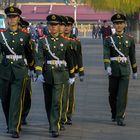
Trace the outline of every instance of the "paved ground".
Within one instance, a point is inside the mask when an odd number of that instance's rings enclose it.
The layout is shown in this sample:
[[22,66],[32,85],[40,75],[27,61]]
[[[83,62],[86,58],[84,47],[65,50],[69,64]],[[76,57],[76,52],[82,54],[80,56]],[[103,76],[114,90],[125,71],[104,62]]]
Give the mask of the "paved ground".
[[[131,78],[130,82],[127,111],[126,122],[127,125],[124,127],[120,127],[110,121],[110,111],[108,101],[108,80],[104,70],[103,64],[102,53],[102,44],[101,40],[94,40],[86,38],[82,39],[84,59],[85,71],[86,75],[85,76],[85,80],[82,84],[77,77],[76,98],[76,104],[75,113],[73,117],[73,126],[66,126],[66,131],[60,133],[61,136],[56,139],[61,140],[133,140],[140,140],[140,76],[136,81]],[[52,139],[48,131],[48,124],[46,115],[44,107],[44,102],[42,90],[42,87],[36,83],[33,83],[32,107],[28,119],[28,125],[23,127],[20,138],[22,140],[52,140]],[[6,127],[4,118],[2,110],[0,104],[0,140],[12,140],[6,132]],[[140,67],[140,46],[137,44],[137,58],[138,64]]]

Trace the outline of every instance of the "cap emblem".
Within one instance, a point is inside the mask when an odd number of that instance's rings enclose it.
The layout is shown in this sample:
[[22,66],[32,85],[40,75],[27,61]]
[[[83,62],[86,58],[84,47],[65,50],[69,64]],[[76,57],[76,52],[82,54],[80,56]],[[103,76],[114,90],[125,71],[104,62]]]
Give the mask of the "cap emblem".
[[14,12],[14,8],[12,6],[10,9],[10,12]]
[[54,15],[52,15],[51,19],[54,20],[56,19],[56,16]]
[[120,14],[117,14],[117,18],[120,18],[121,17]]

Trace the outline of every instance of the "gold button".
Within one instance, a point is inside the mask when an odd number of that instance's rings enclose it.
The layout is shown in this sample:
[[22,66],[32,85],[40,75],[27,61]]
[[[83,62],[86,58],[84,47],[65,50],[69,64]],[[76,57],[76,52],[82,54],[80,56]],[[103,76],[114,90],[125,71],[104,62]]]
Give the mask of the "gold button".
[[16,41],[12,40],[13,43]]
[[56,48],[56,46],[53,47]]
[[10,63],[13,64],[13,62]]
[[54,66],[52,66],[52,69],[54,69]]
[[121,50],[121,48],[118,49]]
[[119,44],[122,44],[120,41]]
[[14,50],[14,48],[11,49]]

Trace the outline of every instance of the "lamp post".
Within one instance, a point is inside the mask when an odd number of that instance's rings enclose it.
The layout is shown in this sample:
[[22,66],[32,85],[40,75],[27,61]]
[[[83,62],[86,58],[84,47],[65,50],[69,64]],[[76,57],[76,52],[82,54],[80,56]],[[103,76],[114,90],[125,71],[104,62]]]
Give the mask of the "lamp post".
[[74,6],[74,14],[75,26],[77,29],[77,3],[75,1]]

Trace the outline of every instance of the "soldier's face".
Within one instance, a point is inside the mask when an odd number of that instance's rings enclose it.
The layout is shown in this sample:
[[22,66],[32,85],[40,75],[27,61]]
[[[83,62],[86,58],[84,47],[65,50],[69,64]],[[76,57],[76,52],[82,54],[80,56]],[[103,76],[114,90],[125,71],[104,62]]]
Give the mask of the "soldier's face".
[[60,31],[59,29],[60,34],[63,34],[65,31],[65,25],[63,24],[61,25],[60,26]]
[[118,22],[114,23],[114,28],[115,28],[117,33],[125,31],[124,30],[124,29],[126,26],[125,22]]
[[67,24],[69,25],[66,25],[65,29],[65,33],[68,34],[71,32],[73,26],[71,24]]
[[58,24],[48,24],[48,29],[51,34],[55,34],[59,33],[59,29],[60,25]]
[[15,16],[17,15],[13,16],[9,16],[7,17],[7,21],[9,26],[13,26],[18,25],[19,19],[20,19],[19,16]]

